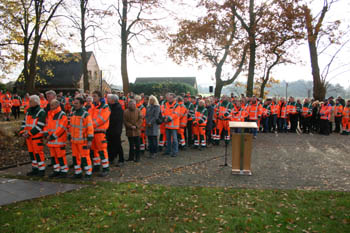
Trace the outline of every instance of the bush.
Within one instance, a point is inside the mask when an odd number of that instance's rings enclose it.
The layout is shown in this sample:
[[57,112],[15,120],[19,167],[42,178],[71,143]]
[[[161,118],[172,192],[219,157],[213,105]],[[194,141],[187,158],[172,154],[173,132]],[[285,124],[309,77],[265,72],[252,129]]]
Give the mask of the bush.
[[131,91],[137,94],[143,93],[146,95],[155,95],[157,96],[164,95],[169,92],[170,92],[174,93],[178,95],[182,93],[185,93],[190,92],[192,96],[193,95],[197,94],[197,90],[191,86],[187,84],[183,83],[167,82],[168,83],[161,82],[159,83],[154,82],[150,83],[141,83],[135,84],[131,83],[130,86],[130,91]]

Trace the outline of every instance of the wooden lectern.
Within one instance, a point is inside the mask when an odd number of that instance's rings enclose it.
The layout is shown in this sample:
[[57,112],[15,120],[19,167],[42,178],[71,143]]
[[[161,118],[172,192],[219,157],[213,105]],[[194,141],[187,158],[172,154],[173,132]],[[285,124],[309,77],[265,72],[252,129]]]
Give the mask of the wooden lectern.
[[252,175],[251,170],[251,159],[252,145],[252,141],[253,135],[244,133],[244,129],[250,128],[248,129],[259,128],[255,122],[235,122],[231,121],[229,124],[230,129],[241,129],[241,133],[233,133],[232,136],[232,174],[245,175]]

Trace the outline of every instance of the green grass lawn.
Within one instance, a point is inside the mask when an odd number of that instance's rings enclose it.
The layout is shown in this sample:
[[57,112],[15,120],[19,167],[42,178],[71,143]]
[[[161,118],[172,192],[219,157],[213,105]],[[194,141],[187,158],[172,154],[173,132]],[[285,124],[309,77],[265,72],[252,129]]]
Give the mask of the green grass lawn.
[[343,192],[303,191],[246,190],[215,188],[185,187],[171,187],[156,185],[99,183],[76,191],[0,207],[0,232],[44,232],[48,231],[57,232],[211,232],[309,232],[350,232],[350,193]]

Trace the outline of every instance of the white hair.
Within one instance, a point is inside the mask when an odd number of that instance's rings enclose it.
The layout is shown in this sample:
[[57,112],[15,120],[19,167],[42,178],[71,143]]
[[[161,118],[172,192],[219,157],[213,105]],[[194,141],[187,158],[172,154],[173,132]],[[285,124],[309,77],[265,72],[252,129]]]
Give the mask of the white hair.
[[118,102],[119,101],[119,97],[115,94],[108,94],[107,97],[109,99],[115,101],[113,102]]
[[40,105],[40,99],[38,95],[31,95],[29,98],[29,100],[31,100],[35,102],[36,103],[38,104],[36,105]]
[[135,98],[136,101],[139,101],[143,98],[139,95],[136,95]]

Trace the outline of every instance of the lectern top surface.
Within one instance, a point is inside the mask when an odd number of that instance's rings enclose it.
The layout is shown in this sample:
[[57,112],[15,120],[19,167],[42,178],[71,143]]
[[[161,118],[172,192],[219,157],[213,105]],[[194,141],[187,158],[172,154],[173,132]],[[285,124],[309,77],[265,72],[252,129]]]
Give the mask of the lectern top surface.
[[258,128],[258,127],[256,122],[240,122],[230,121],[229,123],[229,127],[232,128]]

